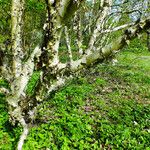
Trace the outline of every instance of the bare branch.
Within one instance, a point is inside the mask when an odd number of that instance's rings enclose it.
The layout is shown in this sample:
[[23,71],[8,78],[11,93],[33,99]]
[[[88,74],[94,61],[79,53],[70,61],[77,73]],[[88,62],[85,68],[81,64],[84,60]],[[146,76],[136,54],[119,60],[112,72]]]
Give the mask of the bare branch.
[[103,31],[101,31],[101,35],[103,33],[109,33],[113,32],[124,29],[128,27],[130,27],[134,25],[135,25],[134,21],[133,23],[130,23],[119,26],[112,29],[107,29]]

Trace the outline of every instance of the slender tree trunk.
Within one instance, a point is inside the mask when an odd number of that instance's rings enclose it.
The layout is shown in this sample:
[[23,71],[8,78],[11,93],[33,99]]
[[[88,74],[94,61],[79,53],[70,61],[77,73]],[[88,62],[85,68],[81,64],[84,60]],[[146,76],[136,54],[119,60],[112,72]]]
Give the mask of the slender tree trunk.
[[24,56],[23,43],[23,35],[24,15],[24,7],[25,1],[23,0],[12,0],[12,8],[11,17],[12,23],[11,21],[12,27],[12,34],[11,32],[12,38],[12,52],[13,56],[12,61],[12,69],[11,67],[12,73],[12,77],[13,77],[11,85],[11,91],[9,95],[6,99],[9,105],[9,112],[12,124],[16,124],[18,121],[23,128],[23,132],[18,143],[18,145],[17,149],[20,150],[21,150],[25,139],[26,139],[28,132],[28,126],[24,117],[23,108],[22,106],[25,104],[23,104],[26,100],[26,96],[24,92],[24,90],[27,84],[25,79],[23,61]]

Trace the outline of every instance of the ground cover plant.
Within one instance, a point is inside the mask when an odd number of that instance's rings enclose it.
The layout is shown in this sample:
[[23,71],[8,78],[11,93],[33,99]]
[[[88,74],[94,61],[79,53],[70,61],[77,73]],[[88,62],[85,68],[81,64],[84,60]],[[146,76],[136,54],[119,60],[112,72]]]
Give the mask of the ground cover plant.
[[[113,149],[150,150],[150,88],[149,90],[150,82],[150,54],[147,50],[147,48],[142,40],[135,39],[130,45],[117,55],[118,63],[114,65],[111,63],[106,62],[102,64],[95,66],[95,68],[89,68],[84,70],[84,72],[70,82],[63,88],[56,93],[51,100],[46,101],[41,105],[38,108],[37,116],[33,120],[33,126],[23,147],[24,150],[28,150],[33,149],[38,150],[44,150],[48,149],[55,150],[67,150],[77,149],[82,150],[86,149],[93,150],[105,149],[109,150]],[[9,150],[15,149],[15,144],[17,143],[21,129],[18,127],[11,126],[8,122],[8,117],[7,108],[5,102],[5,97],[1,94],[0,105],[0,149],[6,150],[11,149]],[[34,78],[31,85],[29,85],[29,89],[33,89],[36,78]],[[8,86],[5,81],[1,81],[1,85]],[[27,91],[32,94],[32,90]]]

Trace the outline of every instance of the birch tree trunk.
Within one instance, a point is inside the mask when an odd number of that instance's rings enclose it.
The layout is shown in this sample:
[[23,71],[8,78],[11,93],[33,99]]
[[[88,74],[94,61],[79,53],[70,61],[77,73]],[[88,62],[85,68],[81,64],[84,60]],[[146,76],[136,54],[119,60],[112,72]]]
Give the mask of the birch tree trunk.
[[23,109],[21,105],[20,104],[21,100],[27,99],[26,98],[26,96],[23,91],[26,85],[25,81],[24,83],[23,66],[24,51],[23,48],[23,33],[24,17],[23,19],[24,13],[24,0],[12,0],[12,43],[12,51],[13,57],[12,62],[12,66],[11,70],[12,70],[11,92],[7,98],[7,101],[9,105],[9,112],[11,120],[11,121],[14,125],[17,122],[19,122],[23,128],[23,132],[18,143],[18,150],[21,150],[25,139],[28,133],[28,126],[24,118]]

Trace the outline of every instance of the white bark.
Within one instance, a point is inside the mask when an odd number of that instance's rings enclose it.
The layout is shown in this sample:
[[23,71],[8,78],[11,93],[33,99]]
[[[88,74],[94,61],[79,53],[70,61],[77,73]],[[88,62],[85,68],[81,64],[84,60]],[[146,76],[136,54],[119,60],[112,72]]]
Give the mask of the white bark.
[[82,35],[81,22],[81,15],[79,14],[77,18],[78,19],[77,28],[77,43],[79,51],[80,56],[82,56],[83,52],[82,45]]
[[71,43],[70,45],[70,40],[68,32],[68,29],[66,25],[65,28],[65,35],[67,48],[68,49],[69,59],[70,63],[72,63],[73,59],[72,55],[71,46],[70,47]]
[[67,10],[67,8],[71,0],[61,0],[59,11],[60,16],[63,18]]
[[[24,0],[12,0],[12,45],[13,59],[12,74],[12,78],[14,78],[14,80],[11,84],[11,93],[12,93],[7,99],[8,103],[13,106],[17,106],[18,104],[19,99],[20,95],[23,95],[22,90],[23,82],[19,82],[22,81],[22,73],[23,69],[22,60],[24,56],[23,50],[22,39],[23,25],[24,5]],[[13,99],[12,97],[13,94]]]
[[16,78],[19,77],[20,77],[22,70],[22,60],[24,56],[22,44],[22,38],[23,24],[24,7],[24,0],[12,0],[12,14],[11,12],[12,20],[12,44],[13,60],[13,72]]
[[54,35],[57,36],[56,39],[55,43],[53,43],[49,42],[49,51],[47,52],[52,53],[52,58],[53,56],[52,60],[49,60],[49,67],[53,67],[57,65],[59,62],[58,50],[60,41],[61,35],[62,30],[61,30],[57,33],[59,34]]
[[85,66],[86,66],[90,65],[99,60],[103,60],[108,57],[114,52],[119,50],[126,45],[129,44],[130,40],[131,40],[136,37],[137,37],[137,35],[147,30],[148,27],[149,29],[150,18],[145,19],[147,20],[142,20],[142,21],[126,30],[124,34],[116,39],[116,40],[109,44],[105,46],[101,49],[101,47],[98,47],[95,51],[90,53],[91,54],[85,54],[82,58],[78,60],[73,62],[71,67],[72,72],[76,72],[76,71],[81,69]]
[[[90,54],[92,49],[93,49],[93,47],[97,37],[98,37],[100,33],[100,29],[101,31],[103,29],[104,21],[107,16],[109,13],[112,3],[112,1],[110,0],[106,0],[106,2],[103,2],[101,5],[102,5],[103,3],[104,6],[102,12],[98,12],[100,13],[100,15],[97,20],[96,23],[95,27],[92,34],[88,45],[88,49],[86,51],[87,54]],[[105,3],[107,3],[107,5],[104,5]]]
[[23,118],[20,120],[22,127],[23,125],[23,131],[20,137],[17,148],[18,150],[22,150],[25,139],[26,140],[29,130],[28,125],[26,124],[24,119]]
[[102,33],[109,33],[113,32],[124,29],[128,27],[130,27],[136,24],[133,22],[131,23],[125,24],[114,28],[112,29],[107,29],[101,32]]
[[4,87],[0,87],[0,93],[5,95],[9,94],[10,91],[8,89]]

